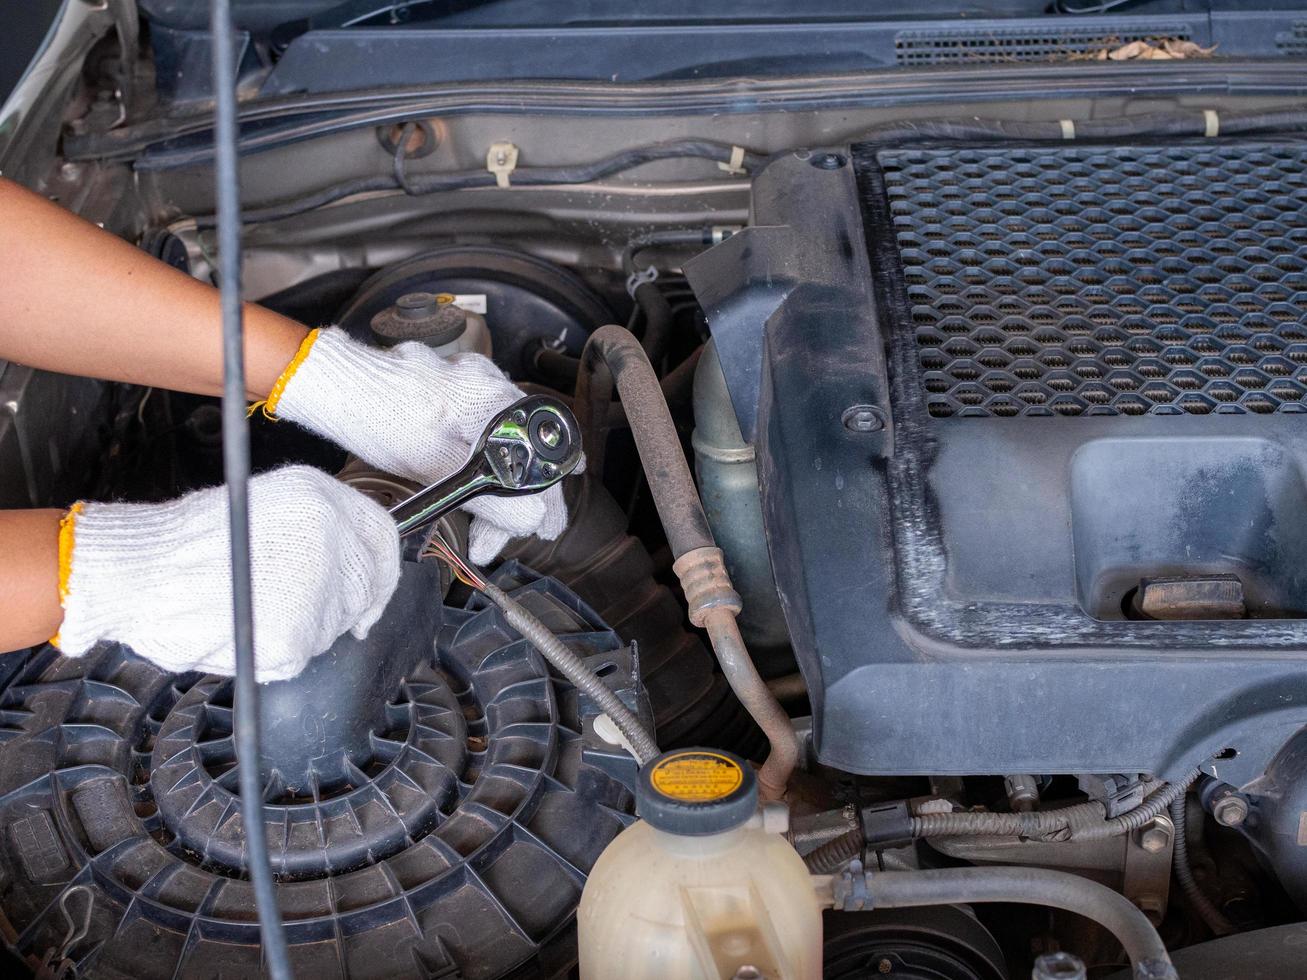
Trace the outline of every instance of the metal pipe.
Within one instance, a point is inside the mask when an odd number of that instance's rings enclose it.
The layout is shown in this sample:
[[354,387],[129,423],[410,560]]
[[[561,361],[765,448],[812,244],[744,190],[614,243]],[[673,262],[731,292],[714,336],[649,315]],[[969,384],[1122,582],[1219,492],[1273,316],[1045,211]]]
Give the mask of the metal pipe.
[[789,718],[765,684],[751,660],[736,623],[741,604],[716,547],[668,406],[646,353],[633,335],[622,327],[610,324],[594,332],[584,349],[574,405],[594,473],[602,470],[602,427],[615,385],[621,396],[657,510],[675,560],[673,567],[686,593],[691,623],[706,630],[727,682],[770,741],[770,751],[758,775],[761,794],[766,800],[782,798],[798,758],[798,742]]
[[262,941],[264,961],[273,980],[290,980],[292,973],[268,854],[259,759],[260,734],[253,627],[248,485],[251,469],[244,366],[244,338],[241,287],[241,224],[237,144],[236,57],[230,0],[212,0],[210,24],[213,47],[213,80],[215,95],[215,167],[219,281],[223,342],[223,387],[222,406],[224,475],[227,486],[233,598],[235,667],[235,708],[234,725],[243,830]]
[[[727,608],[712,608],[704,614],[702,625],[706,630],[723,672],[737,696],[769,740],[770,751],[758,773],[760,793],[764,799],[779,799],[783,797],[790,777],[797,765],[798,745],[790,719],[757,671],[749,655],[739,631],[735,611]],[[719,562],[721,552],[714,548]]]
[[1021,867],[964,868],[919,871],[875,872],[841,876],[815,876],[813,881],[819,900],[827,907],[853,910],[860,907],[898,908],[990,902],[1039,905],[1070,911],[1097,922],[1113,934],[1126,951],[1138,980],[1173,980],[1176,975],[1165,946],[1147,917],[1122,895],[1097,882],[1067,872]]

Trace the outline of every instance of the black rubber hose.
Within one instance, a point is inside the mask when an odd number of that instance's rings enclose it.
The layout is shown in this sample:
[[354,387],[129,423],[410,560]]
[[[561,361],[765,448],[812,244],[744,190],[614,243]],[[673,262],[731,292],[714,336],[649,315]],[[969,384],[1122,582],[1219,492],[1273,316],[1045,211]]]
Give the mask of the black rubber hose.
[[674,315],[671,305],[655,282],[649,281],[636,286],[633,293],[634,299],[643,311],[645,324],[641,343],[650,361],[656,368],[661,366],[673,331]]
[[[951,904],[1002,903],[1040,905],[1076,913],[1099,923],[1116,937],[1129,957],[1137,978],[1156,980],[1176,977],[1166,947],[1145,915],[1124,896],[1099,883],[1069,872],[1021,867],[967,867],[936,870],[868,873],[864,877],[869,903],[875,908],[905,908]],[[842,879],[832,880],[834,907],[843,908]]]
[[[497,176],[485,169],[415,174],[405,174],[401,165],[396,173],[364,177],[344,182],[303,197],[245,212],[243,217],[246,224],[273,221],[303,213],[360,193],[399,189],[412,196],[479,187],[496,187]],[[699,158],[723,163],[730,163],[734,149],[732,145],[706,140],[684,139],[629,149],[590,163],[561,167],[519,167],[510,176],[511,186],[562,185],[588,183],[658,160]],[[760,154],[745,152],[739,166],[747,173],[755,173],[765,164],[766,158]],[[214,216],[196,217],[197,227],[212,227]]]
[[[580,358],[551,348],[538,341],[533,349],[528,348],[527,358],[533,375],[543,384],[559,392],[574,391],[580,368]],[[689,403],[692,394],[694,373],[704,348],[700,345],[675,367],[660,378],[659,385],[670,407]],[[625,413],[619,401],[608,413],[609,425],[625,425]]]
[[1234,926],[1201,889],[1194,876],[1188,852],[1187,827],[1187,799],[1185,795],[1181,795],[1171,802],[1170,811],[1173,824],[1173,871],[1175,879],[1186,899],[1201,919],[1216,936],[1226,936],[1236,931]]
[[645,728],[638,718],[598,675],[589,669],[581,658],[567,647],[551,630],[517,601],[492,584],[486,583],[482,592],[502,610],[510,625],[544,656],[573,686],[593,700],[625,736],[639,763],[643,765],[659,755],[659,749],[653,737]]
[[713,228],[700,229],[668,229],[654,231],[639,235],[631,239],[624,248],[622,262],[624,273],[629,276],[637,271],[635,264],[635,255],[648,248],[699,245],[707,247],[713,243]]
[[262,958],[272,980],[290,980],[292,974],[268,852],[260,762],[260,734],[253,627],[248,485],[251,465],[244,365],[244,336],[241,290],[241,227],[237,143],[236,58],[230,0],[213,0],[210,17],[215,101],[215,171],[218,243],[218,263],[223,349],[223,387],[222,404],[224,476],[227,488],[233,603],[235,670],[234,728],[242,825],[261,936]]
[[618,387],[658,513],[674,558],[700,548],[714,548],[715,544],[676,429],[658,380],[640,343],[623,327],[609,324],[593,333],[584,347],[573,407],[582,431],[589,465],[595,473],[602,473],[604,430],[615,382]]

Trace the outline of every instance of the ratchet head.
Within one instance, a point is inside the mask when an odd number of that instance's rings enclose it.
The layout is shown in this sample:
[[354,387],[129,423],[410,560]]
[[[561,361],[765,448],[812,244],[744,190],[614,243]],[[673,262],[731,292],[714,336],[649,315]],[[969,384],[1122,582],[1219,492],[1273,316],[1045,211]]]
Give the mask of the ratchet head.
[[512,496],[542,492],[575,470],[583,457],[579,427],[570,409],[556,397],[533,395],[521,399],[494,415],[474,447],[470,459],[459,472],[420,491],[389,510],[403,537],[427,527],[466,501],[479,495]]
[[487,487],[485,492],[500,495],[512,495],[538,492],[556,483],[575,469],[582,456],[581,436],[578,425],[570,409],[558,399],[544,395],[531,395],[520,400],[502,411],[490,422],[473,452],[473,461],[482,456],[499,485]]

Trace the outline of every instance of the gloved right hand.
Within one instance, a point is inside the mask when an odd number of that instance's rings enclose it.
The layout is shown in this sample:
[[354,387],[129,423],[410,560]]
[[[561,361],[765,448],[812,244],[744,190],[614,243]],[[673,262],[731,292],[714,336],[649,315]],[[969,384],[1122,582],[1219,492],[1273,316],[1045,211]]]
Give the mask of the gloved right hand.
[[[390,349],[373,348],[354,340],[339,328],[326,328],[311,334],[264,404],[265,412],[303,425],[389,473],[427,485],[458,471],[467,461],[489,418],[524,395],[489,359],[471,352],[444,358],[420,343],[404,343]],[[567,526],[567,511],[560,484],[541,493],[517,497],[479,496],[462,505],[474,517],[469,536],[469,556],[475,564],[488,564],[512,538],[535,534],[546,541],[556,539]]]
[[[85,503],[72,507],[60,533],[60,582],[64,619],[54,643],[65,655],[80,656],[101,640],[119,641],[169,672],[199,671],[234,674],[232,588],[226,489],[214,486],[161,504]],[[397,584],[401,567],[397,526],[382,506],[321,471],[305,466],[290,466],[253,477],[249,487],[254,636],[257,679],[262,682],[292,677],[347,629],[362,639],[382,613]]]

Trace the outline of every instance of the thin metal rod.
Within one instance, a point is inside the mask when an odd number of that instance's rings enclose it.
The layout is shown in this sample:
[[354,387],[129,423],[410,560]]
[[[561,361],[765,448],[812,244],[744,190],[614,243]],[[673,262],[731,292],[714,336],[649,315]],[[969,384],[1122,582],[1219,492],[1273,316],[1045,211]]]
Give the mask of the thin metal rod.
[[275,980],[291,980],[289,960],[267,849],[259,758],[260,734],[253,634],[248,482],[251,471],[243,353],[244,345],[241,291],[241,224],[238,179],[236,73],[234,34],[229,0],[212,0],[210,28],[212,37],[216,151],[215,166],[219,282],[221,299],[224,369],[222,408],[224,473],[228,492],[235,651],[235,734],[243,830],[246,842],[248,870],[253,887],[262,937],[263,956],[268,975]]

